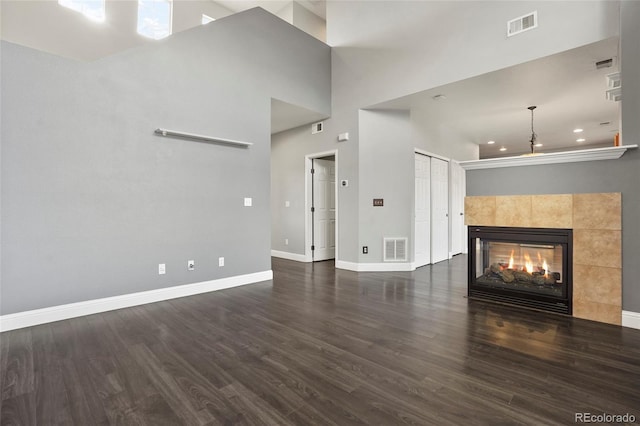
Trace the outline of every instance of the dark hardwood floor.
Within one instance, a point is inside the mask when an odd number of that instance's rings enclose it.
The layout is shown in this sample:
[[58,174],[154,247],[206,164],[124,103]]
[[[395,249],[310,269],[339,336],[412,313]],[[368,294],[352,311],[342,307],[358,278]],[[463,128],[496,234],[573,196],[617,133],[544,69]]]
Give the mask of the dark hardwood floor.
[[274,281],[110,312],[3,333],[0,348],[1,425],[176,425],[253,424],[257,425],[358,424],[394,425],[398,424],[441,425],[574,424],[576,413],[632,414],[640,420],[640,331],[466,299],[466,257],[457,255],[452,261],[401,273],[358,273],[334,269],[333,261],[308,265],[274,258]]

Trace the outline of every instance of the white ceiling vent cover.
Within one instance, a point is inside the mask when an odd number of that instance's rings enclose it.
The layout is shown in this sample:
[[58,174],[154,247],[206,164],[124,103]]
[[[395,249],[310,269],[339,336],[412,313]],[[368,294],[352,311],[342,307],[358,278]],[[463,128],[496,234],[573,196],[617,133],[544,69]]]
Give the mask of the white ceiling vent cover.
[[384,256],[383,258],[384,262],[407,261],[407,248],[408,238],[384,238]]
[[537,10],[528,14],[514,19],[507,22],[507,36],[509,37],[538,27]]
[[316,134],[322,132],[323,132],[323,122],[320,122],[312,124],[312,134]]

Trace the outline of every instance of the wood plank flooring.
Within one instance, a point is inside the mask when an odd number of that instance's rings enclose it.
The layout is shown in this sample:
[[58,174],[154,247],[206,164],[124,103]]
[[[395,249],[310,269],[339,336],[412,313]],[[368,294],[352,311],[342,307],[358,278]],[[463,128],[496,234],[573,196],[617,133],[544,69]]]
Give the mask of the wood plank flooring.
[[3,333],[0,338],[1,425],[366,425],[449,425],[574,424],[576,413],[633,414],[640,423],[640,331],[466,299],[466,257],[460,257],[412,272],[363,273],[335,270],[332,262],[308,264],[273,259],[274,281],[110,312]]

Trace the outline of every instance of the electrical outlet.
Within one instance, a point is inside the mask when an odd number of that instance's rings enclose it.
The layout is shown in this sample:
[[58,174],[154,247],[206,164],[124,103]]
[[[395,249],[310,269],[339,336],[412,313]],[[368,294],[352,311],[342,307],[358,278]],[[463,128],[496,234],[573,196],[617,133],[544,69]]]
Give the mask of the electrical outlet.
[[244,206],[247,207],[251,207],[252,205],[252,198],[248,197],[244,198]]
[[223,267],[225,263],[225,261],[224,257],[219,257],[218,261],[219,267]]
[[285,239],[285,245],[288,245],[289,244],[289,240],[287,239]]
[[363,246],[362,249],[362,253],[364,254],[368,254],[368,246]]
[[161,275],[166,274],[166,264],[162,263],[158,265],[158,274]]
[[189,271],[193,271],[195,268],[195,261],[193,260],[189,260],[187,263],[187,268]]

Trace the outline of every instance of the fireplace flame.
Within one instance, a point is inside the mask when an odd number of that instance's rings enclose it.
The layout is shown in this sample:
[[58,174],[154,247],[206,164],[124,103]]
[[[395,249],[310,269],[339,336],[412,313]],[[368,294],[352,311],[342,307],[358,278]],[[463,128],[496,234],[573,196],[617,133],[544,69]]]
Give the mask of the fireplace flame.
[[526,272],[533,273],[534,271],[533,263],[527,251],[524,255],[525,265],[523,270]]
[[545,258],[543,258],[540,252],[536,252],[537,261],[535,265],[531,255],[527,252],[521,253],[516,259],[515,250],[511,250],[508,265],[505,267],[504,263],[501,264],[501,269],[518,270],[530,273],[530,274],[537,273],[543,274],[545,278],[549,278],[549,266]]

